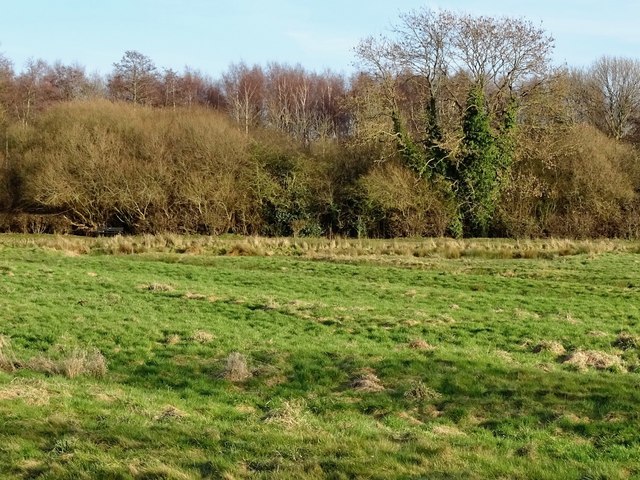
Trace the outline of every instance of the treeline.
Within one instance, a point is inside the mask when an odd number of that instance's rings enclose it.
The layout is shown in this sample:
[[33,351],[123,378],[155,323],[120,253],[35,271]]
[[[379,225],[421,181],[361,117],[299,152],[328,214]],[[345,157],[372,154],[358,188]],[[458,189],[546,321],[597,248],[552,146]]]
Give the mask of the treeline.
[[85,232],[108,226],[121,226],[131,233],[166,231],[217,234],[390,236],[640,237],[640,61],[606,56],[584,69],[552,66],[553,39],[541,29],[522,19],[480,17],[425,9],[401,15],[391,35],[364,39],[355,50],[361,70],[350,78],[330,72],[310,72],[301,67],[273,63],[266,66],[233,65],[217,80],[193,70],[162,70],[140,52],[128,51],[107,76],[88,76],[82,67],[32,61],[19,73],[6,58],[0,58],[0,230]]

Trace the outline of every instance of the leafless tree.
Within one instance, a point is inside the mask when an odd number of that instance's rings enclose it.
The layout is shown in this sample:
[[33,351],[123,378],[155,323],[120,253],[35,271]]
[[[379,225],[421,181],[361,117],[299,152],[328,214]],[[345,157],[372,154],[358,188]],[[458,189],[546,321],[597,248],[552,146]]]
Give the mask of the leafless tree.
[[265,78],[263,70],[258,66],[254,66],[250,68],[244,63],[231,65],[228,72],[223,75],[222,84],[232,118],[242,127],[247,136],[249,132],[249,128],[259,123],[263,112],[263,102],[265,83]]
[[620,57],[610,57],[606,56],[599,59],[588,69],[583,77],[586,89],[584,97],[591,111],[591,117],[595,124],[617,140],[623,139],[631,135],[637,122],[640,118],[640,60]]
[[114,64],[114,70],[109,82],[109,90],[114,98],[131,102],[135,104],[147,104],[152,103],[158,78],[156,67],[150,58],[137,51],[130,50],[126,51],[120,62]]
[[485,89],[488,95],[496,96],[505,92],[511,95],[526,94],[522,87],[535,85],[531,80],[546,73],[554,43],[544,30],[523,19],[476,16],[445,11],[436,12],[426,8],[401,15],[399,24],[395,26],[390,37],[366,38],[356,47],[356,52],[366,69],[375,75],[385,87],[388,99],[397,99],[397,80],[401,76],[405,81],[418,78],[425,97],[430,101],[440,99],[442,88],[451,86],[451,80],[461,75],[469,78],[470,82]]

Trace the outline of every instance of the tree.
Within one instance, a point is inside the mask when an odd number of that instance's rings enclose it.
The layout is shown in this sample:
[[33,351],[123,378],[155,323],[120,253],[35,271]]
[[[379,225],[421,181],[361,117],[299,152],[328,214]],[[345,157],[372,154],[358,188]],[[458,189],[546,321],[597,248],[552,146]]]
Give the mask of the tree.
[[130,50],[126,51],[120,62],[114,64],[114,71],[108,83],[109,91],[114,98],[131,102],[135,104],[148,104],[153,103],[158,77],[154,63],[150,58],[137,51]]
[[254,66],[250,69],[245,63],[231,65],[228,72],[223,75],[222,84],[232,118],[242,127],[247,136],[249,132],[249,128],[256,125],[260,122],[263,112],[263,106],[265,83],[265,76],[263,70],[258,66]]
[[512,157],[511,144],[508,130],[513,128],[514,116],[506,116],[502,135],[495,134],[492,128],[489,114],[482,89],[477,87],[470,91],[462,124],[463,133],[462,152],[458,168],[459,176],[459,184],[457,188],[465,234],[486,237],[489,232],[490,224],[497,207],[503,181],[511,165]]
[[583,98],[587,103],[592,122],[606,133],[617,140],[623,139],[632,135],[637,122],[640,118],[640,60],[620,57],[612,57],[604,56],[594,62],[583,77],[584,94]]
[[[421,177],[442,187],[450,195],[455,194],[465,223],[464,231],[474,235],[487,233],[504,178],[513,159],[513,133],[518,112],[532,91],[539,87],[546,75],[554,40],[541,29],[522,19],[481,17],[444,11],[440,12],[425,9],[402,15],[392,37],[367,38],[359,46],[356,51],[370,74],[376,78],[389,121],[389,136],[395,139],[399,156]],[[459,232],[459,227],[452,223],[451,233]]]

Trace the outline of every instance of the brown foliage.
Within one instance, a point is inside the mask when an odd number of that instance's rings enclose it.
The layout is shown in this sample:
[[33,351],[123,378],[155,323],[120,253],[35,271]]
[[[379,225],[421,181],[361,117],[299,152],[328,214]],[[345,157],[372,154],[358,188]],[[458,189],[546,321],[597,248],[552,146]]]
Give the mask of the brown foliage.
[[95,102],[73,102],[56,106],[41,117],[26,138],[19,130],[14,137],[21,159],[16,173],[22,178],[22,205],[55,211],[65,211],[77,222],[93,227],[115,222],[123,225],[132,231],[182,230],[221,233],[234,230],[242,232],[251,207],[249,189],[240,182],[249,182],[247,141],[219,115],[204,111],[160,110],[99,101]]
[[[609,138],[594,128],[583,124],[571,126],[544,133],[535,144],[527,145],[521,151],[523,157],[517,165],[500,207],[500,218],[506,236],[531,237],[546,235],[574,238],[637,235],[634,225],[635,217],[633,212],[637,210],[638,166],[638,153],[631,147]],[[533,139],[524,139],[525,144]]]
[[443,236],[450,221],[452,213],[447,204],[433,187],[423,179],[418,178],[408,169],[394,163],[389,163],[372,169],[370,173],[363,178],[363,185],[372,209],[380,211],[379,216],[388,222],[388,229],[385,234],[391,236]]

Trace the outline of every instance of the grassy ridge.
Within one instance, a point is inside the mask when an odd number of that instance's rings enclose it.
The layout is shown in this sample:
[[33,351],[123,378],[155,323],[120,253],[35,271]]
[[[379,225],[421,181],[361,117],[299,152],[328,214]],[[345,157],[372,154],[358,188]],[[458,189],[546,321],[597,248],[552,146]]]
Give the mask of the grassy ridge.
[[[639,404],[640,264],[636,244],[614,242],[550,244],[478,243],[430,242],[369,242],[358,246],[306,241],[306,247],[294,240],[199,239],[195,238],[79,239],[7,236],[0,239],[0,319],[5,371],[0,373],[0,474],[7,477],[78,478],[245,478],[401,477],[458,478],[629,478],[640,474]],[[43,359],[61,363],[73,352],[99,350],[109,364],[107,373],[67,375],[64,370],[42,369]],[[252,376],[238,382],[226,375],[233,352],[239,352]],[[111,251],[140,252],[128,255],[108,255]],[[427,253],[416,256],[420,243]]]

